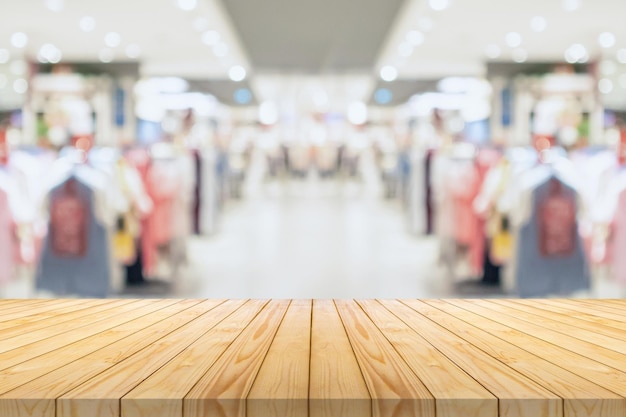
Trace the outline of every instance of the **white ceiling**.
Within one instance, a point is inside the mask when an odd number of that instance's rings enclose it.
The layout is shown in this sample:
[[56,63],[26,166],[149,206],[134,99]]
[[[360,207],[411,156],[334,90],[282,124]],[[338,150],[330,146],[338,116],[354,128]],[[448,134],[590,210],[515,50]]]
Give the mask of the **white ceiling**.
[[[133,42],[141,47],[142,72],[148,75],[177,75],[195,78],[227,78],[227,71],[233,65],[249,66],[246,55],[219,1],[215,0],[198,0],[195,10],[185,11],[178,8],[176,0],[63,0],[64,6],[61,11],[52,11],[46,7],[46,0],[0,0],[2,11],[0,15],[0,48],[10,49],[13,56],[24,53],[27,58],[36,59],[39,50],[44,43],[51,43],[61,50],[65,61],[97,62],[101,50],[106,47],[104,40],[106,33],[113,31],[121,34],[121,45],[113,49],[116,62],[129,60],[124,49]],[[228,47],[227,57],[217,58],[211,48],[202,42],[202,33],[193,28],[197,18],[205,19],[206,30],[216,30]],[[26,33],[30,40],[24,51],[11,46],[11,34],[18,31]],[[83,16],[93,16],[96,22],[95,30],[88,33],[81,30],[80,21]]]
[[[565,52],[572,44],[579,43],[586,47],[592,60],[602,55],[614,57],[618,48],[626,48],[626,26],[623,22],[626,14],[626,2],[619,0],[580,0],[580,9],[569,12],[564,10],[562,0],[449,0],[449,7],[438,12],[431,8],[428,0],[407,0],[404,10],[400,14],[389,36],[378,62],[378,69],[387,64],[397,66],[400,78],[432,78],[450,75],[483,75],[485,71],[486,49],[489,44],[499,45],[503,53],[497,61],[512,61],[513,51],[505,42],[506,34],[512,31],[518,32],[522,37],[521,47],[528,53],[528,61],[563,61]],[[413,54],[407,58],[400,56],[398,49],[410,30],[420,30],[424,17],[432,21],[432,30],[425,34],[425,43],[415,48]],[[614,47],[605,50],[599,46],[598,35],[605,31],[611,31],[616,37],[617,41]],[[546,31],[539,33],[532,31],[530,23],[533,16],[543,16],[547,22]]]
[[[128,61],[124,51],[129,44],[136,43],[141,47],[141,72],[145,75],[176,75],[196,79],[226,79],[228,70],[233,65],[243,65],[252,76],[250,84],[259,100],[291,101],[303,91],[324,90],[332,103],[344,104],[354,100],[367,100],[376,84],[378,69],[384,65],[396,65],[401,80],[431,80],[450,75],[485,75],[487,58],[484,52],[488,44],[497,44],[503,53],[496,61],[511,61],[513,50],[505,44],[506,34],[511,31],[519,32],[523,39],[521,47],[528,52],[528,61],[561,61],[567,48],[576,42],[585,45],[592,60],[604,55],[614,57],[620,48],[626,48],[626,26],[622,23],[626,12],[626,0],[581,0],[581,8],[573,12],[564,12],[561,0],[449,0],[449,8],[437,12],[429,6],[429,0],[407,0],[385,40],[377,62],[368,70],[353,73],[296,74],[294,70],[256,71],[251,66],[246,49],[250,45],[243,45],[222,3],[230,0],[198,0],[194,11],[184,11],[177,7],[177,0],[64,0],[64,10],[54,12],[46,8],[46,0],[0,0],[0,48],[10,49],[12,55],[36,59],[40,46],[50,42],[62,51],[64,61],[97,62],[99,53],[105,46],[104,37],[107,32],[114,31],[121,35],[121,45],[114,49],[115,61]],[[424,17],[431,20],[434,28],[425,34],[425,43],[415,48],[411,56],[405,59],[399,55],[398,48],[410,30],[420,30]],[[220,58],[202,40],[202,32],[194,28],[198,18],[205,19],[207,29],[217,30],[229,49],[227,56]],[[22,51],[11,46],[10,37],[17,30],[29,35],[29,45]],[[606,30],[616,34],[617,42],[612,48],[602,49],[598,43],[598,35]],[[533,16],[544,16],[549,24],[544,32],[536,33],[531,30],[530,21]],[[86,34],[79,27],[80,18],[87,15],[96,18],[96,29]],[[374,42],[368,37],[350,38],[356,51],[364,46],[359,43]],[[320,21],[316,28],[324,32],[324,22]],[[311,33],[307,35],[313,40],[320,33]],[[363,22],[377,16],[362,16]],[[257,42],[254,48],[263,48],[263,42]],[[239,5],[243,1],[258,2],[263,0],[239,0]],[[277,11],[276,19],[286,18]],[[281,33],[288,39],[290,33]],[[626,72],[621,66],[618,73]],[[263,52],[255,49],[256,55]]]

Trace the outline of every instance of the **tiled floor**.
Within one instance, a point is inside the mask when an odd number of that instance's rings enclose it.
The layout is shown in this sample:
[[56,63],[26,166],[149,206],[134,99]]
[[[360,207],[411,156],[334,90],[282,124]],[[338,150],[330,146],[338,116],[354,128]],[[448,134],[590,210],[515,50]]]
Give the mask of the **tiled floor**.
[[319,179],[314,174],[305,179],[263,180],[263,165],[261,160],[254,164],[246,186],[244,200],[229,203],[223,215],[219,233],[212,237],[191,240],[190,245],[190,265],[183,275],[182,294],[204,297],[253,298],[357,298],[439,297],[448,293],[442,272],[436,264],[437,244],[433,239],[418,238],[408,235],[404,215],[399,202],[381,199],[382,191],[370,158],[366,157],[363,163],[363,172],[360,179]]

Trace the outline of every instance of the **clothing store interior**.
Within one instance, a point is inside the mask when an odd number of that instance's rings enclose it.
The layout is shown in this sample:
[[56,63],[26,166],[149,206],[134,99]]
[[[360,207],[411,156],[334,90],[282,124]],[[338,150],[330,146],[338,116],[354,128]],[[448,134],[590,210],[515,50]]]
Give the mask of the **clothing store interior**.
[[4,0],[0,17],[0,298],[626,298],[626,238],[626,48],[625,3],[608,0],[264,0]]

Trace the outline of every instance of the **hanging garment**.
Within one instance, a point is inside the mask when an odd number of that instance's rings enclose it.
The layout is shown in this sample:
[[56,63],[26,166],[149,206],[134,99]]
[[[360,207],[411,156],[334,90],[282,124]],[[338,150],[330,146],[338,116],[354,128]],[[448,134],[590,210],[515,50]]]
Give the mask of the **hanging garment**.
[[426,208],[426,231],[427,235],[432,235],[434,232],[434,204],[433,200],[432,179],[432,167],[435,150],[429,150],[426,155],[424,167],[425,174],[424,175],[424,180],[426,192],[425,204]]
[[613,221],[612,230],[612,236],[610,246],[610,250],[612,254],[612,274],[615,281],[623,285],[626,285],[626,203],[626,189],[620,193]]
[[9,202],[9,198],[6,192],[0,188],[0,285],[10,281],[13,277],[14,269],[15,247],[14,232],[13,222]]
[[111,281],[110,244],[107,230],[95,216],[95,191],[73,176],[53,189],[49,195],[50,216],[48,237],[46,239],[36,278],[36,289],[50,291],[60,296],[67,295],[78,295],[84,297],[103,298],[109,295]]
[[192,213],[193,223],[193,231],[195,235],[200,235],[200,212],[203,201],[202,202],[203,174],[203,163],[200,151],[195,149],[192,154],[193,155],[194,163],[195,185],[193,193]]
[[565,192],[562,183],[553,177],[548,183],[548,187],[547,196],[540,202],[538,207],[539,213],[538,220],[539,244],[538,244],[541,255],[548,258],[568,257],[572,255],[576,248],[577,237],[576,204],[575,195]]
[[577,210],[577,193],[573,188],[552,176],[531,191],[527,197],[531,199],[531,209],[530,218],[522,226],[519,231],[517,245],[517,258],[515,264],[516,287],[520,297],[568,296],[577,291],[590,289],[590,275],[581,240],[577,233],[578,227],[576,216]]

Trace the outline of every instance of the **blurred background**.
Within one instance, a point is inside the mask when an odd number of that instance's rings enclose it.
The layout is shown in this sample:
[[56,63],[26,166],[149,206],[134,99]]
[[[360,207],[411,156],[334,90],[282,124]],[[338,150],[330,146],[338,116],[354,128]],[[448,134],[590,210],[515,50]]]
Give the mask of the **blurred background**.
[[626,297],[626,285],[626,47],[625,4],[611,0],[288,0],[2,0],[0,19],[0,297],[226,297],[231,298]]

